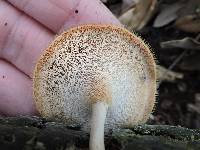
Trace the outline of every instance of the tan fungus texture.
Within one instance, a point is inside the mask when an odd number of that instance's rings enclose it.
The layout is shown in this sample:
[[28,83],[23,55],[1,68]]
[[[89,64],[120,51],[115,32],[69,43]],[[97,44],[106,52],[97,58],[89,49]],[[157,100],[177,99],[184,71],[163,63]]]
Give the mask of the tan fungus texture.
[[79,124],[88,128],[90,123],[91,104],[97,101],[106,101],[109,105],[105,126],[106,129],[133,125],[145,122],[148,118],[154,106],[156,90],[156,79],[155,62],[149,47],[138,37],[127,30],[123,28],[111,25],[99,25],[93,24],[91,25],[85,25],[73,28],[59,35],[44,52],[35,67],[33,83],[36,106],[41,115],[47,118],[55,120],[63,121],[69,124]]

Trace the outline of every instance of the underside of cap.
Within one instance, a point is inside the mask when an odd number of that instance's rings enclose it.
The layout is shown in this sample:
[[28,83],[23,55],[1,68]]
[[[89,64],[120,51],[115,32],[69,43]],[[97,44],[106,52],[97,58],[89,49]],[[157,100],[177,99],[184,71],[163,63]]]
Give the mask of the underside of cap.
[[73,28],[63,33],[54,40],[50,46],[46,49],[35,67],[33,83],[34,91],[34,97],[38,111],[46,118],[63,121],[69,124],[83,124],[87,127],[90,121],[91,104],[97,101],[105,100],[110,104],[108,111],[105,125],[107,129],[112,128],[142,123],[147,119],[153,108],[155,100],[156,86],[156,79],[155,62],[152,54],[148,46],[138,37],[123,28],[111,25],[94,25],[85,25]]

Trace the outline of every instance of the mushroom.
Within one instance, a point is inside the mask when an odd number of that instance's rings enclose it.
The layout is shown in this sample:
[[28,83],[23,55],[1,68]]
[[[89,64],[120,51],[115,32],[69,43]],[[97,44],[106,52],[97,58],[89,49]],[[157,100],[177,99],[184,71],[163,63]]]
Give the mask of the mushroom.
[[36,107],[40,114],[44,117],[52,120],[61,121],[69,125],[81,125],[83,131],[90,132],[90,150],[104,150],[104,132],[108,134],[108,130],[131,126],[143,123],[147,120],[154,107],[156,88],[156,81],[155,62],[152,54],[148,47],[140,38],[121,27],[110,25],[101,25],[93,24],[91,25],[84,25],[70,29],[58,36],[46,50],[38,61],[35,68],[33,81],[34,93],[34,98],[36,103]]

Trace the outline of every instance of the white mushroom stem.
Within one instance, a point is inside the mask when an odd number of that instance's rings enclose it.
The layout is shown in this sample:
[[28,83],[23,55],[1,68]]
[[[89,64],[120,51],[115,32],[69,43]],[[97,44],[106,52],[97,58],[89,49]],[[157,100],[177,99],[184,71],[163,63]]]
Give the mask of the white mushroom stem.
[[90,145],[90,150],[105,150],[104,141],[104,127],[107,111],[108,107],[107,103],[103,101],[101,101],[94,103],[92,106],[92,110],[91,123],[90,140],[89,147]]

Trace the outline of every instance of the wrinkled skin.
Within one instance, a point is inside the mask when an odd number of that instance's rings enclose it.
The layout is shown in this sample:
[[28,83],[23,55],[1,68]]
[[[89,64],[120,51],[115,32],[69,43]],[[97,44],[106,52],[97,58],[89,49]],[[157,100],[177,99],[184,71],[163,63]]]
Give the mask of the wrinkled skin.
[[99,0],[5,0],[0,0],[0,115],[12,116],[23,115],[36,115],[37,113],[34,103],[32,93],[32,75],[34,67],[41,53],[55,37],[55,35],[71,27],[82,24],[93,23],[113,24],[118,25],[120,24],[116,18],[112,14]]

